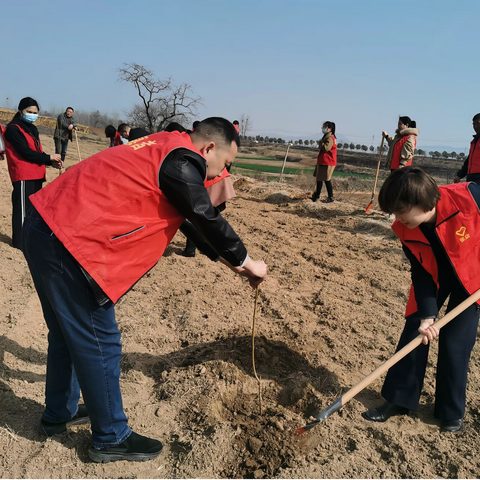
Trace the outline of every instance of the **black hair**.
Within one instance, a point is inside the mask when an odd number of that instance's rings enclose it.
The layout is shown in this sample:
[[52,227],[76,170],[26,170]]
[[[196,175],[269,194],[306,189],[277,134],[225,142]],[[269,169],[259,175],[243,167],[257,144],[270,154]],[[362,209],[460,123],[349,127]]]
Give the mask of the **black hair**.
[[416,122],[410,119],[410,117],[406,116],[399,116],[399,120],[405,125],[406,125],[410,128],[416,128]]
[[232,142],[235,142],[238,147],[240,146],[240,140],[239,135],[232,123],[224,118],[218,117],[210,117],[200,122],[192,134],[204,137],[217,137],[220,142],[230,146]]
[[105,129],[105,134],[107,138],[114,138],[116,133],[116,130],[114,126],[112,125],[108,125]]
[[323,126],[331,129],[331,134],[335,136],[335,131],[336,127],[335,123],[330,121],[327,121],[323,123]]
[[194,121],[192,126],[192,130],[194,129],[199,125],[200,121]]
[[186,129],[180,124],[176,122],[172,122],[163,130],[166,132],[172,132],[176,131],[181,133],[186,131]]
[[70,110],[74,111],[74,108],[72,107],[68,107],[67,106],[66,111],[70,109]]
[[475,121],[480,119],[480,113],[476,114],[473,118],[472,121]]
[[235,120],[232,122],[233,124],[238,126],[239,125],[239,121],[237,120]]
[[129,128],[129,124],[125,123],[121,123],[118,127],[117,131],[121,134],[128,126]]
[[381,210],[386,213],[399,213],[403,210],[418,206],[425,212],[431,211],[437,204],[440,198],[440,191],[434,179],[419,168],[410,166],[397,169],[390,174],[383,184],[378,196],[378,200]]

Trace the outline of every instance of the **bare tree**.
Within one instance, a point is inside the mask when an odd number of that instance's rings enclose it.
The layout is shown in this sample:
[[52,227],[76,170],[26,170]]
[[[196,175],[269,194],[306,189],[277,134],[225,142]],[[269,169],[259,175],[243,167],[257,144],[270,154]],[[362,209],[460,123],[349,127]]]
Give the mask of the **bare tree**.
[[240,118],[239,125],[240,135],[243,137],[247,136],[248,131],[252,129],[252,123],[250,117],[242,114]]
[[167,124],[173,121],[181,123],[189,122],[192,117],[196,114],[197,108],[201,103],[201,98],[191,96],[191,86],[185,83],[176,86],[170,78],[163,80],[158,79],[154,73],[143,66],[133,63],[124,63],[124,67],[119,69],[119,80],[134,84],[142,103],[137,104],[128,112],[129,120],[136,125],[145,127],[151,132],[163,130]]

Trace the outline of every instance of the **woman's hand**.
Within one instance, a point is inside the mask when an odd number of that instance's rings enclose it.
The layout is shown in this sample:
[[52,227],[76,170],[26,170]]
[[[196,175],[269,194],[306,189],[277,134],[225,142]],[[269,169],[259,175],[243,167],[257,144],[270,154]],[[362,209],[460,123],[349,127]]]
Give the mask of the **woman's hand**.
[[61,155],[59,154],[54,154],[49,156],[53,167],[59,169],[60,169],[63,167],[63,163],[61,159]]
[[386,131],[382,131],[382,137],[385,138],[388,136],[387,132]]
[[435,318],[429,318],[427,319],[421,319],[420,326],[418,330],[420,334],[424,335],[422,342],[427,346],[428,342],[438,337],[440,331],[434,326]]

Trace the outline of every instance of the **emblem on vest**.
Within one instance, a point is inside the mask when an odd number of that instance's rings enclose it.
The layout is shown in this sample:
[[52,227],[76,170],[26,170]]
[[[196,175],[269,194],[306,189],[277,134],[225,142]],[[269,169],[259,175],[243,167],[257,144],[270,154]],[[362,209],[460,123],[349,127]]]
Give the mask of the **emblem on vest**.
[[462,243],[469,238],[470,238],[470,234],[467,234],[466,231],[466,227],[462,226],[457,232],[456,230],[456,235],[460,237],[460,242],[462,242]]

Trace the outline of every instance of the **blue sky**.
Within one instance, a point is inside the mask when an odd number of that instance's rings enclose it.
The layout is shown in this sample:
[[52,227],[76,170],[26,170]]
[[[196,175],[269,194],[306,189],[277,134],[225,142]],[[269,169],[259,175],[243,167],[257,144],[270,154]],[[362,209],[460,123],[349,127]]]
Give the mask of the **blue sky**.
[[449,145],[459,153],[467,147],[473,133],[471,119],[480,109],[480,94],[478,86],[478,20],[480,16],[480,2],[475,0],[399,2],[379,1],[288,1],[152,0],[138,1],[84,0],[77,2],[25,0],[18,2],[2,0],[0,105],[15,107],[23,96],[34,96],[45,110],[71,105],[80,110],[95,110],[122,115],[138,100],[134,87],[118,82],[118,69],[125,62],[135,62],[146,66],[162,78],[172,77],[176,83],[187,82],[204,101],[197,117],[223,116],[232,120],[246,114],[254,124],[250,134],[267,134],[290,138],[319,138],[322,121],[336,121],[337,131],[355,142],[370,144],[373,134],[378,145],[382,129],[393,134],[399,114],[415,119],[420,130],[419,145]]

